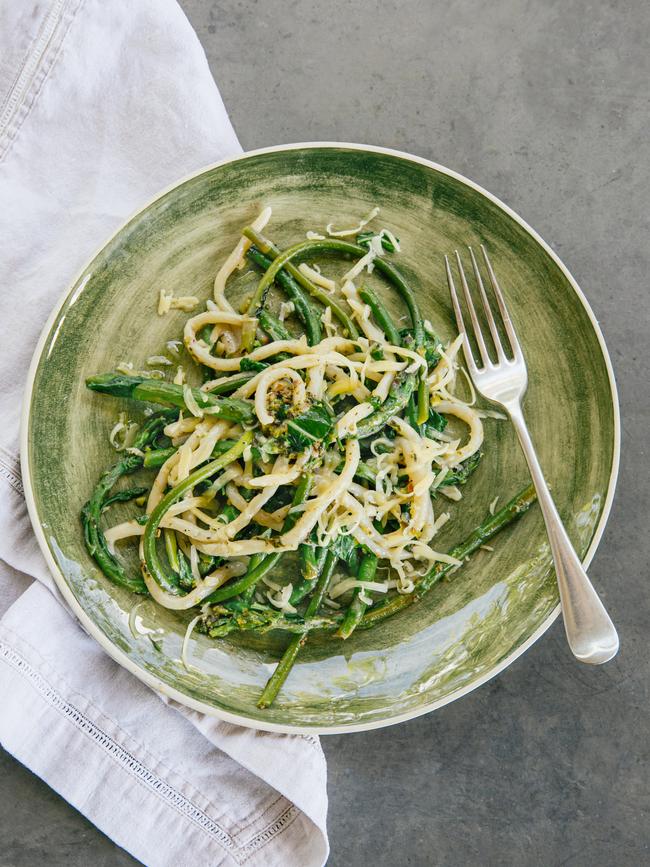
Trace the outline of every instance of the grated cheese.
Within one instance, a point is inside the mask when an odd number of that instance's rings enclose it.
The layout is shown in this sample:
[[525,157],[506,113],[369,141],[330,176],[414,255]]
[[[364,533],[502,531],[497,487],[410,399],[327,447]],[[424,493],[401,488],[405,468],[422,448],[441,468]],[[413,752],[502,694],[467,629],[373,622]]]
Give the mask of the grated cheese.
[[279,321],[284,322],[286,317],[295,311],[295,304],[291,301],[286,302],[282,302],[280,305],[278,316]]
[[157,311],[160,316],[165,315],[173,309],[189,312],[193,310],[199,303],[199,299],[194,296],[174,296],[172,291],[161,288],[159,292],[159,298]]
[[129,421],[125,412],[122,412],[109,434],[109,440],[111,444],[116,451],[130,450],[140,426],[136,423]]
[[328,595],[331,599],[335,599],[352,589],[359,588],[365,590],[383,593],[387,593],[387,586],[383,583],[368,581],[362,581],[352,578],[348,578],[337,583],[330,591]]
[[198,418],[203,418],[203,411],[199,406],[195,398],[189,385],[185,384],[183,387],[183,398],[186,406],[192,415]]
[[266,593],[267,598],[272,605],[285,613],[296,613],[296,608],[290,604],[290,599],[293,589],[292,582],[278,589],[275,594],[268,592]]
[[361,219],[358,225],[354,227],[335,231],[333,228],[333,223],[331,222],[327,225],[326,230],[327,234],[331,237],[346,237],[356,235],[378,215],[380,210],[379,207],[374,207],[365,217]]
[[334,292],[336,288],[336,282],[333,280],[322,275],[319,269],[315,265],[310,267],[307,263],[302,263],[298,266],[301,273],[315,284],[325,289],[330,292]]
[[358,260],[352,268],[342,278],[343,282],[348,281],[352,281],[366,269],[368,273],[372,273],[374,266],[374,259],[381,255],[383,251],[380,236],[373,236],[370,240],[368,253]]
[[202,614],[199,614],[190,621],[185,632],[182,644],[181,655],[181,660],[183,665],[188,672],[192,669],[197,670],[195,666],[190,663],[187,655],[189,647],[189,643],[192,632],[202,617]]

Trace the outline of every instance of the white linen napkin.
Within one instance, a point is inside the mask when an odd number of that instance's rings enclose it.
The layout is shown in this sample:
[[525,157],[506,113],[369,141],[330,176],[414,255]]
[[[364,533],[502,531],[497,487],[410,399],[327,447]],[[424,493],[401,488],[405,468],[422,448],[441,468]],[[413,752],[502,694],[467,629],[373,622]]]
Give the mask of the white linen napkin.
[[0,0],[0,420],[0,743],[119,844],[147,865],[320,865],[327,859],[325,761],[317,738],[268,734],[234,726],[166,702],[110,659],[81,629],[61,602],[32,533],[23,498],[18,465],[19,414],[31,353],[51,308],[90,255],[142,202],[181,175],[241,150],[195,34],[174,0],[23,0]]

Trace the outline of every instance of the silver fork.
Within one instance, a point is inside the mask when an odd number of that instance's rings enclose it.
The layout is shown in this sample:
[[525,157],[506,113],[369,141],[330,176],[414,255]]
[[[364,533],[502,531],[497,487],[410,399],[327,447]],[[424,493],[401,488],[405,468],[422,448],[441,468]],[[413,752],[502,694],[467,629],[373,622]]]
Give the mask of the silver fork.
[[469,248],[475,280],[498,359],[496,364],[491,361],[459,255],[455,250],[456,263],[482,366],[476,364],[469,341],[448,257],[445,256],[447,278],[458,328],[463,337],[463,350],[468,369],[476,389],[486,398],[502,406],[512,421],[528,464],[546,526],[557,577],[566,633],[570,648],[579,661],[600,665],[615,656],[619,647],[617,632],[572,546],[545,481],[521,408],[521,400],[527,388],[527,370],[525,360],[501,291],[485,248],[481,246],[484,261],[512,353],[512,360],[506,356],[473,250]]

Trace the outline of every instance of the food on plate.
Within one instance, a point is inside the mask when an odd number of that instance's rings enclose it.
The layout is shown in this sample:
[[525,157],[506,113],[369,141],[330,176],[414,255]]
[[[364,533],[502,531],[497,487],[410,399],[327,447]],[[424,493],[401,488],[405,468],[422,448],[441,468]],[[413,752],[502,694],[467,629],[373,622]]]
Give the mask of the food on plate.
[[[159,290],[158,315],[177,309],[189,313],[182,340],[170,340],[161,355],[148,356],[141,371],[128,362],[86,380],[91,390],[123,399],[125,408],[109,435],[120,455],[118,461],[103,474],[81,514],[87,549],[107,578],[135,593],[148,595],[166,609],[191,611],[183,653],[194,628],[216,639],[234,632],[280,630],[293,634],[288,647],[259,700],[260,708],[272,704],[311,630],[326,630],[341,640],[411,605],[534,502],[532,487],[523,491],[450,552],[438,551],[435,537],[450,517],[449,504],[462,498],[462,487],[479,465],[484,446],[483,412],[458,395],[460,336],[444,344],[421,313],[410,285],[397,265],[401,242],[389,229],[369,229],[380,213],[376,208],[351,229],[328,227],[280,251],[263,233],[272,213],[266,207],[243,233],[215,277],[213,296],[198,313],[198,297]],[[141,572],[130,574],[116,547],[129,539],[139,545]],[[128,502],[138,507],[133,517],[112,525],[102,516],[115,504]],[[278,577],[276,565],[290,554],[298,557],[300,566],[288,576]],[[247,264],[258,275],[250,293],[243,293],[240,284]],[[140,425],[128,419],[129,400],[142,403],[145,412]],[[117,488],[118,481],[137,472],[143,484]],[[406,313],[393,317],[388,301],[401,300]],[[333,262],[344,268],[336,280],[330,276]],[[383,279],[379,287],[370,286],[370,273]],[[237,291],[226,293],[228,280],[237,282]]]

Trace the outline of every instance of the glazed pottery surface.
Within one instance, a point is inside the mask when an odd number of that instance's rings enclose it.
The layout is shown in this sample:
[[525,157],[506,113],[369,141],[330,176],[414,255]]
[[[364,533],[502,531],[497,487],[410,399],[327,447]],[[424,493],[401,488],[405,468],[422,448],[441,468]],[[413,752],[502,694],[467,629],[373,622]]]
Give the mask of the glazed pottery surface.
[[[92,393],[83,385],[86,377],[128,361],[143,370],[147,357],[164,352],[166,341],[181,337],[186,312],[156,315],[159,289],[209,299],[216,270],[236,242],[240,231],[267,204],[274,210],[267,232],[281,248],[305,238],[306,230],[322,231],[328,222],[350,226],[377,204],[382,210],[374,225],[391,229],[403,244],[396,261],[412,283],[424,313],[444,341],[455,336],[442,254],[470,245],[485,244],[499,276],[529,365],[529,390],[523,406],[546,476],[578,554],[589,560],[601,535],[613,494],[618,457],[618,410],[610,363],[595,319],[575,282],[545,244],[509,209],[466,179],[426,161],[382,149],[337,144],[291,146],[260,151],[206,169],[166,191],[130,220],[88,264],[45,329],[32,368],[23,432],[23,468],[32,520],[56,580],[85,627],[117,660],[155,688],[191,706],[241,724],[282,731],[350,731],[393,723],[431,710],[474,688],[508,664],[548,627],[558,612],[558,595],[543,524],[537,507],[495,539],[493,551],[481,550],[463,568],[437,586],[422,602],[371,630],[356,632],[347,642],[312,633],[275,705],[261,712],[255,703],[287,639],[280,633],[213,640],[195,633],[190,643],[188,668],[181,661],[181,644],[190,615],[169,612],[108,582],[85,551],[78,514],[101,472],[116,458],[107,436],[121,410],[141,420],[141,407]],[[483,520],[496,496],[500,507],[529,481],[524,461],[509,422],[486,419],[483,460],[456,504],[439,497],[434,508],[452,515],[434,546],[446,551]],[[398,320],[406,313],[388,286],[375,273],[366,279],[382,293]],[[252,288],[256,275],[242,271],[227,290],[234,301]],[[347,263],[325,258],[317,260],[329,274],[340,274]],[[134,514],[132,505],[114,507],[111,522]],[[293,575],[296,558],[286,557],[279,574]]]

